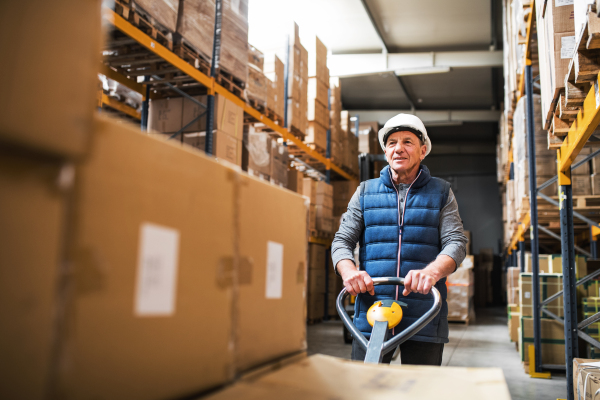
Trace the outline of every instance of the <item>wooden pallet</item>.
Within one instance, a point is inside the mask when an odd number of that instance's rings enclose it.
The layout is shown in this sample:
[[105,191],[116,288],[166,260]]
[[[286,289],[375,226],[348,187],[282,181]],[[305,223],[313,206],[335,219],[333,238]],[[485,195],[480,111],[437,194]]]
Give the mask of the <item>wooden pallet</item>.
[[267,107],[264,113],[268,118],[277,123],[283,125],[284,119],[280,116],[274,111]]
[[245,81],[237,78],[221,67],[218,71],[216,78],[216,82],[232,93],[237,96],[243,100],[245,100]]
[[211,67],[210,58],[198,52],[194,48],[187,44],[181,37],[178,42],[174,46],[173,51],[175,54],[206,75],[210,76],[210,71]]
[[314,151],[320,154],[324,157],[326,157],[326,150],[321,148],[321,147],[313,143],[305,143],[306,145]]
[[262,113],[266,115],[266,106],[264,100],[257,99],[250,97],[252,96],[247,96],[246,101],[250,106]]
[[303,132],[295,126],[293,125],[291,125],[288,129],[292,134],[303,141],[305,137],[306,136],[304,132]]
[[170,50],[173,50],[173,33],[168,30],[167,28],[163,27],[138,8],[133,6],[133,4],[127,0],[115,0],[115,12],[134,25],[139,29]]

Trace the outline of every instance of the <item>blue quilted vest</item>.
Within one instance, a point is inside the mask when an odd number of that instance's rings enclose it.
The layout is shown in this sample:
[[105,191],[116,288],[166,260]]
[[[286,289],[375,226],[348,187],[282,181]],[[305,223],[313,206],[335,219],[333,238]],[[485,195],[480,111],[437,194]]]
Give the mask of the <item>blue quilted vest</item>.
[[[361,184],[360,203],[364,218],[365,228],[360,239],[360,267],[373,277],[399,276],[404,278],[409,271],[422,269],[435,260],[441,249],[439,234],[440,213],[448,199],[450,184],[442,179],[432,177],[427,167],[421,164],[418,178],[413,182],[406,195],[404,213],[400,208],[397,189],[392,182],[389,166],[384,167],[379,178],[366,181]],[[375,297],[366,293],[358,296],[355,306],[355,325],[365,336],[370,337],[371,328],[365,315],[369,308],[376,300],[385,299],[399,300],[407,304],[403,309],[403,318],[399,326],[394,329],[392,335],[397,334],[414,322],[431,308],[433,302],[431,294],[426,295],[411,293],[406,297],[402,295],[403,286],[375,286]],[[440,343],[448,343],[448,310],[446,301],[447,291],[445,277],[435,284],[442,297],[442,308],[439,315],[410,340]]]

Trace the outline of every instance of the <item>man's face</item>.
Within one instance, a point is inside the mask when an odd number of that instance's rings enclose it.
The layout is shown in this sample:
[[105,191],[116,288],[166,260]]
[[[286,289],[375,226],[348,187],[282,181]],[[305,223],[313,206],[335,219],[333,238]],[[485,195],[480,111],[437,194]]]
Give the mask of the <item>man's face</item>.
[[414,166],[418,165],[425,156],[427,147],[421,144],[418,138],[414,133],[407,131],[399,131],[391,134],[387,139],[385,151],[386,158],[391,168],[398,173],[411,170]]

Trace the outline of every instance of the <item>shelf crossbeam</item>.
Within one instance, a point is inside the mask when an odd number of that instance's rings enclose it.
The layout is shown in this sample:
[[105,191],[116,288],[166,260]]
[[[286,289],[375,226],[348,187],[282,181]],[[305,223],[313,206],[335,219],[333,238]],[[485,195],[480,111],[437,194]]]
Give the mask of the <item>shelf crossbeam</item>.
[[141,113],[132,107],[128,105],[118,101],[115,99],[109,96],[102,92],[101,97],[101,104],[123,113],[135,119],[140,120],[141,118]]
[[216,82],[215,79],[206,75],[192,66],[165,47],[138,29],[111,9],[103,8],[103,14],[104,18],[122,32],[138,42],[141,45],[195,80],[204,86],[208,89],[209,94],[217,93],[242,108],[244,112],[265,125],[278,134],[285,140],[292,143],[309,156],[319,162],[325,165],[326,170],[332,170],[341,176],[348,180],[357,179],[357,177],[343,170],[329,159],[309,147],[285,128],[279,125],[269,118],[247,104],[241,99]]

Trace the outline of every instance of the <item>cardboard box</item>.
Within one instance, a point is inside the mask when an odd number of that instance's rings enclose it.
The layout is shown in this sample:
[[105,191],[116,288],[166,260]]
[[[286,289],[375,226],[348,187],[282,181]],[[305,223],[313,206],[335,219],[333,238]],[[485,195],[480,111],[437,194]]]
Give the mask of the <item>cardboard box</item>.
[[593,359],[573,358],[573,382],[574,398],[578,400],[581,399],[593,399],[600,388],[600,361]]
[[308,123],[308,130],[307,130],[304,142],[307,143],[316,145],[319,149],[325,151],[327,148],[327,129],[319,124],[313,121]]
[[[301,197],[237,172],[203,155],[140,133],[138,128],[102,120],[94,137],[94,154],[77,168],[78,189],[74,211],[76,224],[73,237],[73,298],[68,309],[60,375],[57,392],[61,398],[85,398],[91,393],[100,398],[168,398],[181,397],[228,382],[236,373],[305,348],[304,307],[303,294],[306,274],[305,207]],[[263,312],[274,316],[269,333],[258,322]],[[233,273],[237,273],[237,295],[232,294]],[[231,315],[235,301],[239,313]],[[131,384],[122,385],[124,375]],[[206,283],[198,290],[199,281]]]
[[249,44],[248,45],[248,64],[254,65],[258,70],[263,71],[264,67],[264,54],[259,50],[255,47]]
[[[178,15],[180,22],[177,27],[177,31],[184,39],[185,43],[203,55],[208,62],[212,59],[214,36],[215,10],[215,0],[184,0],[180,2]],[[152,4],[160,3],[160,1],[145,0],[147,2],[152,1]]]
[[[531,273],[521,273],[519,280],[519,292],[520,300],[519,302],[522,316],[529,317],[533,315],[532,306],[532,299],[533,299],[531,283],[532,275]],[[540,288],[540,302],[560,291],[563,289],[562,274],[539,274]],[[544,307],[556,315],[561,317],[564,315],[563,308],[563,301],[561,297],[557,298]]]
[[[333,218],[331,217],[319,216],[317,212],[316,221],[316,230],[322,231],[328,233],[332,233],[333,231]],[[318,205],[317,208],[318,210]]]
[[288,189],[300,194],[303,194],[303,186],[304,174],[295,168],[288,168]]
[[328,102],[328,92],[329,88],[324,82],[317,78],[308,78],[308,98],[317,100],[319,103],[327,108]]
[[519,284],[519,279],[520,269],[517,267],[509,267],[507,270],[507,283],[508,287],[514,288],[518,288]]
[[61,278],[66,234],[65,224],[67,208],[66,198],[67,190],[72,189],[72,170],[69,166],[52,159],[32,158],[19,154],[13,149],[0,148],[0,210],[0,224],[2,231],[0,246],[0,318],[2,322],[2,339],[0,343],[0,372],[3,377],[0,387],[0,399],[48,399],[48,388],[51,382],[50,368],[53,362],[53,351],[55,347],[56,313],[55,302],[58,297],[58,283]]
[[[539,254],[538,264],[539,266],[539,273],[552,273],[551,268],[552,255],[543,254]],[[524,272],[532,272],[532,256],[530,252],[526,252],[525,257],[525,265]]]
[[133,3],[135,7],[141,7],[142,11],[142,14],[146,14],[152,22],[157,22],[165,28],[174,33],[177,27],[177,24],[179,2],[178,0],[135,0]]
[[[99,69],[101,50],[101,29],[100,2],[70,0],[57,3],[38,0],[31,2],[25,7],[21,2],[5,1],[0,6],[0,32],[5,39],[0,44],[0,51],[6,55],[5,62],[0,63],[0,81],[3,91],[0,103],[0,142],[21,146],[63,157],[80,157],[88,153],[94,109],[97,105],[98,82],[97,73]],[[39,71],[43,64],[43,74]]]
[[[174,132],[178,131],[186,125],[191,124],[184,131],[185,133],[196,132],[206,132],[206,107],[201,106],[187,98],[183,98],[183,108],[181,122]],[[194,99],[205,105],[207,104],[207,96],[194,96]],[[191,122],[197,118],[195,122],[191,123]],[[165,100],[156,100],[160,102]]]
[[[252,399],[327,399],[374,398],[374,382],[390,382],[390,384],[376,384],[377,398],[391,398],[398,397],[398,393],[402,393],[404,397],[412,399],[433,399],[439,397],[439,389],[444,387],[444,398],[450,400],[473,400],[477,399],[500,400],[510,400],[510,396],[502,370],[498,368],[475,368],[418,366],[404,365],[367,365],[357,362],[318,354],[251,381],[247,380],[209,396],[207,400],[224,400],[245,398]],[[436,384],[431,383],[434,375]]]
[[596,173],[592,175],[591,176],[591,186],[592,194],[595,195],[599,195],[600,193],[600,173]]
[[588,195],[592,194],[591,183],[591,177],[588,175],[572,175],[571,179],[572,181],[572,191],[573,195]]
[[266,77],[263,72],[256,67],[252,65],[248,67],[248,77],[245,90],[246,96],[249,100],[254,100],[259,106],[263,107],[267,107],[268,85],[270,82]]
[[283,118],[286,98],[284,81],[285,75],[285,68],[283,62],[275,55],[270,55],[266,57],[264,69],[265,76],[271,81],[271,85],[268,86],[267,101],[267,107],[273,111],[281,118]]
[[519,340],[518,329],[520,325],[520,320],[521,316],[520,313],[511,313],[511,315],[509,319],[509,330],[510,338],[511,342],[513,342],[517,343]]
[[326,105],[321,104],[318,100],[309,98],[308,103],[308,112],[307,117],[309,122],[314,122],[325,128],[326,130],[329,125],[329,112]]
[[222,5],[221,34],[221,44],[220,51],[219,66],[233,76],[242,82],[246,82],[247,77],[248,61],[247,47],[248,45],[248,0],[225,0]]
[[288,168],[287,164],[280,163],[276,159],[272,159],[271,162],[270,179],[271,183],[283,187],[287,188],[288,184]]
[[158,99],[150,101],[148,124],[149,130],[151,130],[163,133],[174,133],[178,131],[182,128],[183,104],[183,98],[178,98]]
[[[542,360],[543,364],[565,365],[565,352],[564,329],[563,325],[552,319],[541,319]],[[519,345],[519,349],[521,356],[521,361],[529,363],[529,346],[533,344],[533,318],[529,317],[521,317]]]
[[[241,148],[243,144],[241,140],[239,140],[223,131],[215,130],[213,133],[213,155],[219,159],[225,160],[236,165],[241,166],[242,162],[242,153]],[[194,133],[184,134],[184,142],[200,149],[205,150],[206,132],[196,132]]]
[[308,197],[310,200],[310,204],[316,204],[317,202],[317,181],[311,178],[304,178],[303,181],[303,195]]

